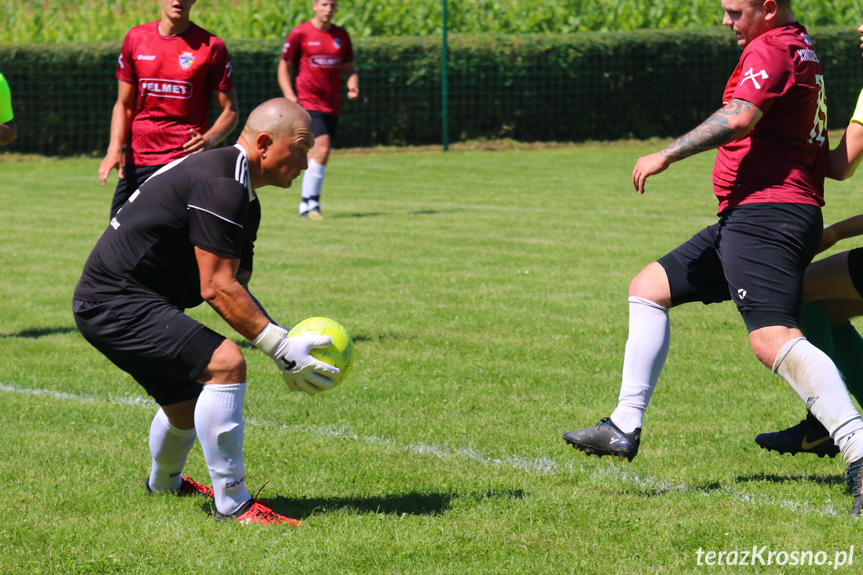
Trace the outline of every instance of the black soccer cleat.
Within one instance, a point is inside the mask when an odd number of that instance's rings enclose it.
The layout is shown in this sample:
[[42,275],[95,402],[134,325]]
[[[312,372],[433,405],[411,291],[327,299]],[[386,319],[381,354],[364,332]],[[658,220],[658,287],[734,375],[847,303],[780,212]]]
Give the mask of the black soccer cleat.
[[849,465],[846,471],[846,480],[849,490],[854,498],[853,504],[850,515],[860,515],[863,510],[863,457]]
[[634,432],[628,434],[623,432],[608,418],[603,418],[599,423],[592,427],[565,433],[562,438],[575,449],[583,451],[588,455],[594,454],[600,457],[607,455],[615,456],[622,460],[626,459],[631,462],[638,452],[640,443],[641,428],[637,428]]
[[811,413],[807,411],[807,418],[796,425],[782,431],[760,434],[755,438],[756,444],[769,451],[776,451],[781,454],[789,453],[793,456],[799,453],[811,453],[821,457],[827,456],[833,458],[839,453],[839,449],[834,443],[827,430]]

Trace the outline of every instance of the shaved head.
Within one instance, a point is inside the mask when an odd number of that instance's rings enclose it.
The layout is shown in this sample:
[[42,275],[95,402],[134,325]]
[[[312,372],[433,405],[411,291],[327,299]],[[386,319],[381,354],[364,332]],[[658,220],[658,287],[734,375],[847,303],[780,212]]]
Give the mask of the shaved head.
[[294,137],[303,133],[311,133],[311,119],[308,113],[297,104],[285,98],[275,98],[264,102],[255,108],[249,115],[243,130],[242,135],[249,141],[254,141],[257,136],[262,133],[268,133],[275,140]]
[[285,188],[307,168],[308,154],[314,143],[314,137],[311,118],[308,113],[297,104],[285,98],[275,98],[264,102],[255,108],[249,115],[237,142],[246,150],[252,187],[256,188],[269,185]]

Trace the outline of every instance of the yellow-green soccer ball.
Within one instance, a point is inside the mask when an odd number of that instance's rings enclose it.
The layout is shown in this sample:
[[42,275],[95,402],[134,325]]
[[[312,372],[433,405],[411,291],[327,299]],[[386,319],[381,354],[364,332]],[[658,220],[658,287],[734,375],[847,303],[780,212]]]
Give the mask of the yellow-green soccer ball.
[[288,332],[289,337],[301,335],[324,335],[332,337],[332,345],[324,349],[315,349],[311,351],[310,355],[323,362],[336,367],[341,371],[334,379],[335,385],[342,383],[350,372],[354,359],[353,342],[348,332],[342,325],[335,321],[324,317],[314,317],[301,321]]

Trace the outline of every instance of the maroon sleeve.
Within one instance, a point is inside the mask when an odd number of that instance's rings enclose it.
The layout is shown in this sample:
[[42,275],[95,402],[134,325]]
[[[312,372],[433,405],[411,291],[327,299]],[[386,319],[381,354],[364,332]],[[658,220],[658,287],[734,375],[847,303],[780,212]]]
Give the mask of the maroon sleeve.
[[298,68],[301,54],[302,35],[298,28],[294,28],[290,33],[283,46],[282,55],[282,59],[286,61],[292,68]]
[[211,90],[215,90],[224,91],[233,88],[232,66],[227,48],[222,40],[218,37],[214,37],[213,42],[213,48],[211,52],[210,67],[208,74],[208,82]]
[[118,62],[116,76],[118,79],[130,84],[137,84],[137,76],[134,67],[134,62],[131,45],[132,43],[131,37],[134,32],[133,28],[125,36]]

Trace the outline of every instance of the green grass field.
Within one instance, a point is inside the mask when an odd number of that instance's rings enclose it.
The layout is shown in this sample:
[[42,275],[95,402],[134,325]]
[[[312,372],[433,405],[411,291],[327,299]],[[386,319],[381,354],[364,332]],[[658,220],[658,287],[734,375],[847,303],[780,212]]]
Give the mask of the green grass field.
[[[270,359],[246,344],[250,383],[246,403],[246,482],[279,512],[305,521],[299,529],[217,524],[205,499],[145,495],[142,482],[149,469],[148,430],[155,406],[135,383],[90,347],[74,329],[70,297],[86,256],[105,226],[115,177],[102,189],[96,177],[98,159],[53,159],[0,155],[0,433],[0,573],[399,573],[578,573],[827,573],[833,566],[710,567],[698,564],[698,552],[742,552],[766,546],[767,552],[822,552],[825,562],[856,545],[853,566],[841,565],[837,572],[860,572],[863,523],[846,515],[851,505],[840,460],[780,456],[758,449],[753,435],[796,423],[805,411],[794,393],[752,357],[742,322],[731,304],[685,306],[672,312],[672,350],[648,415],[640,455],[631,463],[585,456],[564,445],[561,432],[593,424],[615,406],[627,324],[626,290],[631,276],[714,219],[715,202],[710,189],[711,153],[690,158],[651,180],[644,197],[631,190],[630,173],[635,160],[663,143],[625,143],[541,149],[336,153],[330,161],[324,196],[325,221],[309,222],[295,217],[298,190],[262,189],[263,218],[251,291],[284,326],[314,315],[333,317],[353,332],[358,356],[350,378],[338,389],[313,398],[288,392]],[[858,214],[863,179],[829,184],[825,222]],[[226,336],[241,341],[207,306],[189,312]],[[210,481],[197,446],[185,471],[199,481]]]

